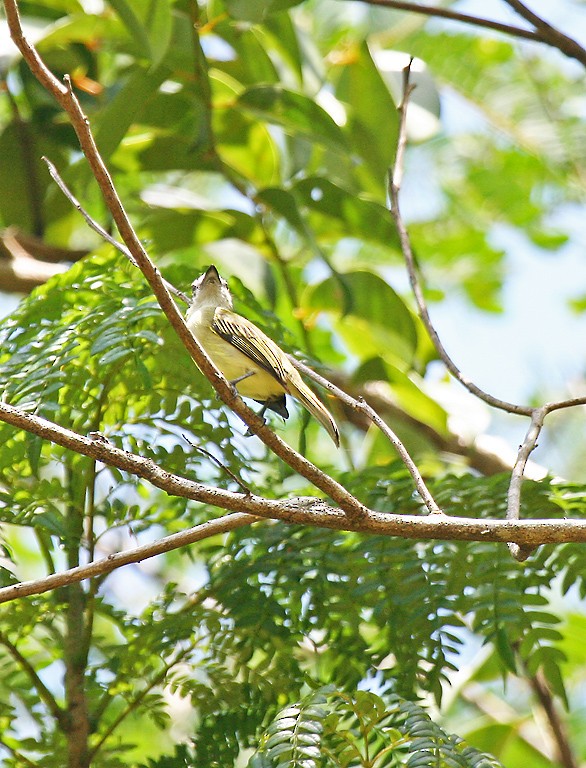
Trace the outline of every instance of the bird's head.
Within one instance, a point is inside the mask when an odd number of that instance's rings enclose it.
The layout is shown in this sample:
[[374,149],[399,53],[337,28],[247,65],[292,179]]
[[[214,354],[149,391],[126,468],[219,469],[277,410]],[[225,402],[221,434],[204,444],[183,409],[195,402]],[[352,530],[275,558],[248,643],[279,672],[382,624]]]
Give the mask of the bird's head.
[[193,297],[193,304],[198,306],[211,305],[225,308],[232,309],[233,303],[232,297],[226,281],[220,276],[216,267],[211,265],[208,270],[195,280],[192,285]]

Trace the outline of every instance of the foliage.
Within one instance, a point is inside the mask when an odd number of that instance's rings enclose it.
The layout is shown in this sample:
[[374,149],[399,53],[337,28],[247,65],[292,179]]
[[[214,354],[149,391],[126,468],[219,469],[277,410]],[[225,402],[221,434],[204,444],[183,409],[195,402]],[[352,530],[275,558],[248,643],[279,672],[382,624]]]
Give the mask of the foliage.
[[[509,253],[494,234],[498,225],[554,254],[568,238],[560,212],[579,195],[583,125],[570,100],[579,85],[573,72],[501,38],[451,30],[349,2],[278,0],[153,1],[115,0],[90,12],[78,0],[21,1],[23,20],[42,22],[37,47],[56,74],[69,73],[134,224],[166,278],[183,290],[212,260],[229,279],[237,307],[285,348],[344,375],[349,385],[381,390],[399,414],[393,424],[423,466],[438,504],[453,516],[504,517],[507,476],[482,477],[434,450],[428,431],[450,439],[448,411],[433,387],[435,355],[404,290],[398,237],[386,208],[386,170],[393,160],[397,134],[396,87],[376,57],[392,49],[416,54],[428,65],[432,84],[474,113],[474,118],[409,149],[408,170],[420,168],[410,231],[433,298],[460,293],[475,307],[499,312]],[[579,545],[547,546],[519,565],[497,544],[405,540],[264,522],[78,586],[19,600],[0,617],[0,688],[10,692],[0,712],[0,753],[5,766],[37,765],[60,768],[70,744],[71,671],[76,670],[90,724],[88,764],[101,768],[133,765],[154,768],[251,766],[482,766],[551,764],[525,739],[521,724],[532,708],[524,687],[538,674],[560,703],[571,706],[583,661],[580,619],[567,614],[571,598],[586,595],[586,561]],[[220,404],[167,325],[138,271],[92,235],[51,182],[39,157],[49,155],[89,212],[108,227],[107,214],[65,118],[18,58],[8,63],[0,110],[0,221],[67,249],[86,245],[91,254],[30,294],[0,327],[0,378],[5,401],[83,434],[100,431],[113,445],[151,458],[165,470],[236,490],[227,466],[257,493],[273,498],[315,491],[265,451]],[[4,549],[3,584],[55,572],[217,516],[219,510],[166,496],[139,479],[2,425],[0,429],[0,517]],[[271,425],[380,513],[422,514],[410,477],[389,446],[344,422],[347,451],[335,457],[319,427],[298,417]],[[586,514],[586,493],[583,484],[546,480],[523,485],[523,508],[531,518]],[[449,687],[466,676],[492,696],[514,696],[518,721],[499,722]],[[471,653],[483,654],[484,663],[470,670]],[[424,426],[411,428],[403,413]]]
[[300,702],[280,712],[264,734],[259,750],[249,761],[249,768],[295,768],[299,767],[310,768],[326,765],[339,767],[358,766],[369,768],[384,766],[406,765],[411,768],[433,764],[439,766],[485,768],[498,768],[501,764],[493,758],[470,747],[456,737],[447,734],[433,722],[422,708],[397,696],[381,697],[371,692],[359,691],[352,697],[330,686],[312,692]]

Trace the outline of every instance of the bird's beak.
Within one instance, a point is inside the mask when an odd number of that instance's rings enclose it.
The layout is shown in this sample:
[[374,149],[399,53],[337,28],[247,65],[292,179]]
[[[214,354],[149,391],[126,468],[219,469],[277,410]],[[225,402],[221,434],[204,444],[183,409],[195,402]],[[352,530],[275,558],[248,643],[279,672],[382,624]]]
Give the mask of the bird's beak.
[[218,271],[215,265],[211,265],[205,273],[203,277],[202,283],[206,283],[210,280],[220,281],[220,276]]

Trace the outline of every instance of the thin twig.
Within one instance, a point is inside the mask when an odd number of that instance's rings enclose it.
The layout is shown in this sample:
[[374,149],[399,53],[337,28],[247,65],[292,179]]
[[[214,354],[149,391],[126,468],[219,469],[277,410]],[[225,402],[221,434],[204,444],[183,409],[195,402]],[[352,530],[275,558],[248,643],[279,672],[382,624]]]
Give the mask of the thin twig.
[[365,4],[410,12],[425,16],[445,19],[500,32],[515,37],[548,45],[557,49],[568,57],[573,58],[586,66],[586,51],[579,43],[548,23],[528,8],[518,0],[505,0],[511,8],[533,25],[535,29],[527,29],[501,22],[455,11],[445,8],[400,0],[362,0]]
[[[537,440],[542,429],[547,410],[543,408],[535,408],[532,413],[530,425],[524,440],[519,449],[516,461],[512,471],[507,496],[507,520],[520,519],[521,489],[524,477],[525,468],[530,455],[537,445]],[[531,554],[532,548],[521,547],[513,542],[508,544],[512,556],[517,560],[523,561]]]
[[407,108],[412,88],[408,85],[411,62],[405,69],[403,96],[399,109],[399,134],[397,142],[397,151],[393,168],[389,176],[389,196],[391,212],[397,231],[417,308],[422,321],[439,356],[448,370],[469,392],[495,408],[512,413],[530,417],[533,409],[528,406],[511,403],[493,396],[481,389],[463,374],[447,352],[431,320],[419,278],[409,235],[403,221],[399,205],[399,196],[407,137],[406,126]]
[[440,7],[399,0],[361,0],[366,4],[411,12],[425,16],[441,18],[489,29],[517,37],[537,42],[546,42],[538,32],[500,22],[463,13]]
[[411,62],[405,69],[403,97],[398,109],[400,115],[396,157],[395,163],[389,175],[389,191],[390,209],[397,230],[413,293],[421,319],[440,358],[454,377],[471,393],[491,406],[510,413],[531,416],[532,407],[510,403],[486,393],[462,373],[447,352],[431,320],[423,292],[413,254],[410,239],[400,211],[399,201],[400,185],[403,169],[406,140],[406,115],[411,89],[409,79]]
[[[537,446],[537,441],[543,427],[546,416],[553,411],[586,404],[586,397],[581,397],[547,403],[532,410],[530,425],[523,442],[519,448],[511,476],[507,497],[507,519],[511,520],[520,518],[521,490],[527,463],[530,456]],[[513,557],[522,562],[531,554],[532,548],[521,547],[513,543],[509,543],[509,549]]]
[[444,514],[440,508],[427,487],[417,467],[401,440],[372,407],[362,398],[357,399],[349,395],[334,384],[292,356],[288,356],[292,363],[299,371],[314,381],[352,409],[364,413],[368,418],[385,436],[393,445],[412,477],[417,490],[431,514]]
[[546,413],[547,414],[557,410],[586,405],[586,396],[579,397],[556,401],[549,402],[542,406]]
[[[51,176],[64,195],[82,216],[90,228],[102,237],[107,242],[128,259],[132,265],[138,268],[138,265],[128,248],[113,237],[98,223],[89,214],[84,208],[65,183],[54,164],[45,156],[41,157],[47,166]],[[178,289],[172,284],[163,278],[163,281],[167,289],[173,294],[185,302],[189,306],[192,300],[184,293]]]
[[[498,399],[482,390],[473,382],[462,374],[447,352],[430,318],[414,258],[408,233],[401,216],[399,205],[399,196],[403,170],[406,145],[406,117],[409,99],[413,89],[409,82],[412,59],[404,70],[403,89],[403,99],[398,107],[400,118],[395,165],[389,175],[389,194],[391,211],[398,233],[413,292],[420,316],[439,356],[453,376],[474,395],[491,406],[507,412],[531,417],[531,424],[524,441],[519,449],[511,477],[508,494],[507,520],[518,520],[520,512],[521,490],[526,464],[531,453],[534,449],[546,416],[550,411],[586,404],[586,397],[563,400],[546,404],[539,408],[511,403]],[[509,543],[510,552],[517,560],[525,560],[533,549]]]
[[209,451],[201,446],[195,444],[184,434],[182,434],[183,439],[195,450],[206,456],[212,461],[230,477],[245,493],[252,494],[251,490],[238,475],[237,475],[228,467]]
[[577,41],[563,33],[530,9],[519,0],[505,0],[506,3],[517,13],[535,27],[535,31],[541,41],[551,46],[556,48],[569,57],[577,60],[586,68],[586,51]]

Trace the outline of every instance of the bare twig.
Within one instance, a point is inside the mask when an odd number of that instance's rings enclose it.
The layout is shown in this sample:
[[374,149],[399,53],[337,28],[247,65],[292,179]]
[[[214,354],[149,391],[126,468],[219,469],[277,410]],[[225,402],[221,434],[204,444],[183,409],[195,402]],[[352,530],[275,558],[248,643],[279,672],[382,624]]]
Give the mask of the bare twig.
[[[406,145],[406,116],[409,99],[413,89],[409,82],[411,62],[404,70],[403,97],[398,109],[400,116],[395,164],[389,176],[389,194],[391,211],[398,233],[412,289],[421,319],[439,356],[449,371],[469,392],[493,407],[511,413],[530,417],[531,424],[524,441],[520,447],[512,473],[508,494],[507,520],[518,519],[520,512],[521,488],[528,459],[534,449],[546,416],[552,411],[586,404],[586,397],[575,398],[549,403],[537,408],[526,405],[513,404],[495,397],[479,388],[474,382],[464,376],[447,352],[431,320],[413,255],[409,236],[400,212],[399,199]],[[530,555],[531,548],[509,543],[510,552],[517,560],[524,560]]]
[[389,189],[390,209],[396,226],[412,289],[420,316],[439,356],[453,376],[471,393],[491,406],[511,413],[529,416],[533,413],[531,407],[507,402],[486,393],[462,373],[447,352],[431,320],[424,296],[411,246],[410,238],[400,212],[399,197],[406,142],[406,116],[411,88],[409,82],[410,64],[405,69],[403,99],[398,108],[400,114],[399,131],[395,164],[389,176]]
[[[537,446],[537,441],[543,427],[546,416],[553,411],[586,404],[586,397],[580,397],[545,404],[532,410],[530,425],[523,442],[519,448],[516,461],[513,468],[507,496],[507,520],[520,519],[521,489],[524,477],[526,465],[530,455]],[[524,548],[512,543],[508,545],[512,555],[518,560],[525,560],[531,552],[531,548]]]
[[586,396],[579,397],[573,398],[547,403],[541,407],[546,411],[546,415],[554,411],[579,406],[586,405]]
[[362,0],[365,4],[410,12],[425,16],[445,19],[500,32],[518,38],[545,44],[556,48],[569,57],[574,58],[586,66],[586,50],[576,41],[549,24],[517,0],[505,0],[516,12],[532,24],[536,28],[528,29],[464,13],[441,7],[400,0]]
[[541,41],[551,46],[556,48],[569,57],[578,60],[582,65],[586,67],[586,50],[575,40],[566,35],[539,16],[519,0],[505,0],[506,3],[517,13],[535,27],[535,31]]
[[182,434],[183,439],[195,450],[207,457],[221,469],[246,493],[251,494],[251,490],[238,475],[237,475],[227,466],[209,451],[201,446],[195,444],[184,434]]
[[489,29],[517,37],[537,42],[546,42],[538,32],[496,21],[464,13],[441,7],[400,0],[361,0],[366,4],[406,11],[431,17],[443,18],[449,20]]
[[[128,259],[132,265],[138,268],[138,265],[128,248],[113,237],[98,223],[93,219],[69,189],[59,173],[56,167],[46,156],[41,157],[46,164],[51,176],[61,191],[74,207],[82,216],[90,228],[102,237],[107,242]],[[162,280],[169,292],[183,300],[187,305],[191,305],[191,299],[184,293],[178,289],[168,281],[164,279]]]
[[289,356],[292,363],[300,372],[313,380],[352,409],[364,413],[372,423],[376,425],[392,444],[411,475],[418,492],[431,514],[443,514],[426,485],[415,463],[400,439],[373,408],[362,398],[357,399],[349,395],[334,384],[292,356]]
[[[530,426],[527,432],[525,439],[519,449],[516,461],[512,471],[507,498],[507,519],[519,519],[521,498],[521,490],[525,469],[529,456],[536,447],[538,437],[542,429],[547,410],[543,408],[535,408],[532,413]],[[523,548],[516,544],[510,542],[509,549],[514,558],[521,561],[527,559],[532,550]]]

